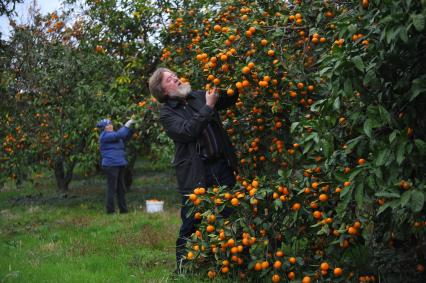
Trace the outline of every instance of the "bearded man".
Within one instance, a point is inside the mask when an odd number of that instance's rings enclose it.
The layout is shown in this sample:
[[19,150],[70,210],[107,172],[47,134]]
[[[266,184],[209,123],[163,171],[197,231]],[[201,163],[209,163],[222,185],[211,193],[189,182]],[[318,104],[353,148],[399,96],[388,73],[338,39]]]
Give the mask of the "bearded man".
[[218,111],[234,105],[238,98],[238,92],[232,96],[219,96],[215,88],[209,91],[192,91],[189,83],[183,83],[174,72],[166,68],[158,68],[149,79],[149,88],[151,93],[162,105],[160,109],[160,121],[168,136],[173,140],[175,147],[174,159],[172,163],[175,168],[179,191],[182,195],[182,202],[181,215],[182,223],[176,245],[176,255],[178,270],[181,266],[184,258],[186,240],[195,230],[195,217],[187,215],[190,208],[187,202],[188,196],[197,187],[210,187],[215,185],[233,187],[235,183],[236,158],[235,151],[229,138],[222,126]]

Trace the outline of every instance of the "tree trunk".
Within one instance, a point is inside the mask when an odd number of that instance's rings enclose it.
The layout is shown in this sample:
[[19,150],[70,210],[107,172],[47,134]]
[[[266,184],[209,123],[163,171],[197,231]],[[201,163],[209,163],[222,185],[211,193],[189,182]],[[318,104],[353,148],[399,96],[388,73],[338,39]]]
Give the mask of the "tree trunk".
[[57,186],[58,190],[64,192],[68,191],[69,185],[73,177],[73,170],[75,166],[76,162],[74,160],[66,169],[66,164],[63,158],[61,157],[55,161],[54,172],[57,184]]
[[126,189],[126,192],[128,192],[131,190],[131,186],[133,182],[133,171],[135,163],[137,159],[137,154],[133,154],[131,157],[129,162],[125,169],[124,176],[125,185]]

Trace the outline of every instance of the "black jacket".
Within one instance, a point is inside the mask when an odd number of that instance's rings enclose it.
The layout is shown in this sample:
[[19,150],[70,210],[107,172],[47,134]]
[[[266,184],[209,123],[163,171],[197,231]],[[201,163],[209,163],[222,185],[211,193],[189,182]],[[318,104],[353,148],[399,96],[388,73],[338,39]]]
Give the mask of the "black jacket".
[[[200,157],[199,152],[199,144],[202,130],[206,127],[209,121],[213,119],[220,125],[218,133],[222,135],[225,145],[223,151],[226,159],[233,170],[236,169],[237,162],[234,149],[230,140],[227,134],[223,128],[217,110],[221,110],[233,105],[238,100],[238,93],[230,97],[225,95],[220,97],[217,102],[214,110],[206,106],[205,91],[193,91],[188,96],[185,103],[182,101],[174,99],[168,99],[160,109],[160,120],[168,136],[174,141],[175,147],[175,154],[173,162],[176,172],[179,190],[183,193],[187,193],[198,187],[205,187],[205,178],[206,172],[204,162]],[[191,109],[186,108],[191,107]]]

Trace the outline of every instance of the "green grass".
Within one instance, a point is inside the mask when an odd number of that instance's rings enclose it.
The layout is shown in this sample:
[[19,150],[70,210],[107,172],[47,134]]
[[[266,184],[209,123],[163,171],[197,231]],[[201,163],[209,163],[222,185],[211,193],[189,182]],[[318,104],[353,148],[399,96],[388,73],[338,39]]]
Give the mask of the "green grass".
[[[195,278],[171,276],[175,266],[175,243],[180,222],[178,205],[180,201],[172,172],[168,170],[160,172],[145,170],[140,175],[135,177],[132,189],[126,196],[130,213],[123,215],[108,215],[104,213],[105,183],[103,176],[96,176],[89,179],[80,179],[72,183],[70,190],[66,195],[57,193],[51,176],[46,176],[32,183],[25,184],[23,189],[17,190],[6,187],[0,193],[0,282],[201,282]],[[165,200],[165,209],[163,213],[149,214],[145,212],[145,200],[154,198]]]

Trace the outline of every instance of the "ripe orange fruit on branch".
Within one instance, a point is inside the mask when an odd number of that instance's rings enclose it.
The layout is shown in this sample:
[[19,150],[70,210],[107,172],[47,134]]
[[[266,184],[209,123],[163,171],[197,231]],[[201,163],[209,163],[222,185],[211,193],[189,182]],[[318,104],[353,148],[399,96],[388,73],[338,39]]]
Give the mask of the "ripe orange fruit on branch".
[[269,266],[269,262],[267,261],[263,261],[261,264],[263,270],[268,268]]
[[322,215],[321,211],[317,211],[319,210],[313,212],[313,216],[315,219],[319,219],[323,216]]
[[278,260],[274,262],[273,267],[276,269],[280,269],[282,266],[282,262]]
[[336,267],[333,271],[334,276],[338,277],[342,275],[343,273],[343,272],[342,268]]
[[239,204],[239,200],[237,198],[233,198],[231,201],[231,204],[234,206],[238,206]]
[[208,219],[209,222],[214,222],[216,220],[216,216],[213,214],[211,214]]
[[406,190],[407,190],[411,187],[410,183],[404,180],[401,180],[399,184],[400,188]]
[[242,68],[242,72],[243,74],[247,74],[250,73],[250,68],[247,66],[246,66]]
[[212,233],[215,229],[216,228],[212,225],[208,225],[206,228],[206,230],[208,233]]
[[96,52],[101,53],[105,52],[104,51],[104,50],[103,46],[99,45],[97,45],[96,48]]
[[262,266],[260,262],[257,262],[254,267],[255,270],[258,271],[262,270]]
[[361,227],[361,223],[359,221],[355,221],[353,225],[354,228],[359,229]]
[[294,211],[298,211],[301,207],[301,204],[299,203],[294,203],[292,207],[293,212]]
[[321,262],[320,269],[323,270],[328,270],[329,268],[329,264],[327,262],[323,262],[322,264]]
[[212,279],[216,276],[216,272],[211,270],[207,272],[209,273],[207,274],[210,279]]
[[319,200],[322,202],[324,202],[328,200],[328,195],[324,194],[322,194],[319,196]]
[[272,279],[272,282],[277,283],[275,282],[280,282],[280,276],[278,274],[274,274],[271,279]]
[[357,229],[353,227],[349,227],[347,230],[349,234],[353,235],[357,234]]

